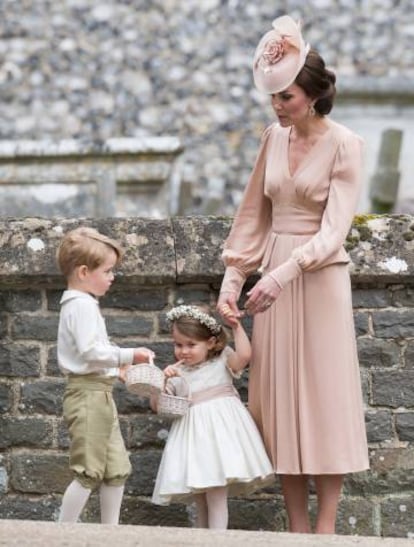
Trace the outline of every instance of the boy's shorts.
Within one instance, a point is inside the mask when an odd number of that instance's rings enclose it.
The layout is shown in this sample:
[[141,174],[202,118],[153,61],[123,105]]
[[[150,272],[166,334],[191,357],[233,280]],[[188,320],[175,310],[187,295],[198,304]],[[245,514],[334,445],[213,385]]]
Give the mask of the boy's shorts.
[[75,477],[85,488],[93,489],[102,482],[108,485],[115,486],[123,485],[131,472],[131,466],[120,429],[117,411],[112,395],[112,389],[115,378],[111,378],[94,375],[76,376],[69,376],[63,402],[63,415],[69,430],[70,440],[70,467]]

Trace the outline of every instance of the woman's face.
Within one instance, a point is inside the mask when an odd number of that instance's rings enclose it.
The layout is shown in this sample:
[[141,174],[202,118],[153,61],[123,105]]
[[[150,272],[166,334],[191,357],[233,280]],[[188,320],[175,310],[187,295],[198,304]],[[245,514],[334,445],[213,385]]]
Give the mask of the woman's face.
[[295,84],[293,84],[281,92],[271,95],[271,101],[272,107],[278,117],[280,125],[284,127],[303,122],[309,115],[309,108],[313,101],[310,97],[308,97],[302,88]]

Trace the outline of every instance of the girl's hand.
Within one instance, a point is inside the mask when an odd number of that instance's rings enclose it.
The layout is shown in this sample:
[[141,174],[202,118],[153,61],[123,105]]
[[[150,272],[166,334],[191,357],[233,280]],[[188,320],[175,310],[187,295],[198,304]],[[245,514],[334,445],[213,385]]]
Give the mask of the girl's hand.
[[176,376],[180,376],[180,373],[178,368],[181,363],[182,365],[182,361],[179,361],[172,365],[168,365],[164,370],[164,375],[168,378]]
[[121,365],[123,366],[119,367],[118,377],[124,384],[126,380],[126,372],[133,366],[128,364],[129,365]]
[[245,308],[248,314],[252,315],[266,311],[274,302],[281,292],[281,288],[275,280],[270,275],[266,275],[257,282],[251,290],[247,293],[248,299],[245,304]]
[[155,353],[151,350],[147,348],[144,347],[134,348],[134,353],[133,362],[134,364],[147,363],[151,362],[154,358],[155,357]]
[[220,294],[219,299],[216,306],[217,310],[225,322],[231,326],[235,325],[234,321],[236,321],[244,315],[238,308],[237,303],[236,294],[229,292],[224,292]]

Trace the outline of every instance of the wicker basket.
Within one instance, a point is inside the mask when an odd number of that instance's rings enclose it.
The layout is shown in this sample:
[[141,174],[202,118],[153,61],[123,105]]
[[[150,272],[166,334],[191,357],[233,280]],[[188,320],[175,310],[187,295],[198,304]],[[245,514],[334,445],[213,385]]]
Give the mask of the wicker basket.
[[126,372],[126,379],[125,383],[128,390],[129,391],[141,397],[149,397],[153,394],[162,391],[164,384],[164,374],[160,369],[151,362],[132,366]]
[[[174,395],[169,394],[162,390],[159,394],[157,404],[157,414],[167,418],[174,419],[179,418],[185,415],[189,408],[191,401],[190,396],[185,397]],[[185,379],[182,376],[181,378],[187,383]]]

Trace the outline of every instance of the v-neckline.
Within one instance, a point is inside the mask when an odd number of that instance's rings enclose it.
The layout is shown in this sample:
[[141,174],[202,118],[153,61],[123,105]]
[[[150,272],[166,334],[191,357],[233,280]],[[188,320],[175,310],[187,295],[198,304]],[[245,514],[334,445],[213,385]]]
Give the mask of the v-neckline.
[[286,170],[287,174],[290,179],[294,179],[303,168],[306,164],[308,160],[313,154],[315,150],[319,145],[331,131],[332,128],[330,124],[324,133],[320,136],[306,153],[301,160],[292,174],[291,169],[290,171],[289,151],[290,138],[292,129],[293,126],[290,126],[286,134],[287,135],[286,142]]

